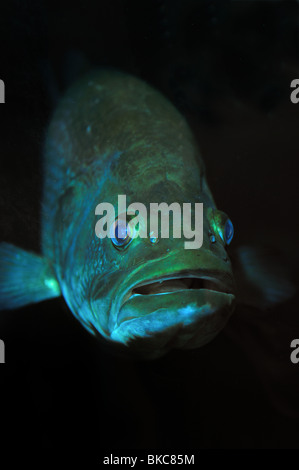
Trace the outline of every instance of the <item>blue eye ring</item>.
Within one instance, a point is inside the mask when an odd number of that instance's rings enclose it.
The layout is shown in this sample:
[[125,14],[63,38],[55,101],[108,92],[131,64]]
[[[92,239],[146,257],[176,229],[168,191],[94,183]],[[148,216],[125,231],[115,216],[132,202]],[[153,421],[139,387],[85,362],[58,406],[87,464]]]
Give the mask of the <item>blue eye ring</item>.
[[234,227],[231,220],[229,219],[227,219],[227,220],[224,227],[224,236],[225,242],[228,246],[230,244],[233,238],[234,234]]
[[129,244],[133,239],[135,232],[135,231],[127,221],[125,227],[123,223],[123,219],[119,218],[115,220],[110,229],[110,237],[114,246],[117,248],[123,248],[128,246]]

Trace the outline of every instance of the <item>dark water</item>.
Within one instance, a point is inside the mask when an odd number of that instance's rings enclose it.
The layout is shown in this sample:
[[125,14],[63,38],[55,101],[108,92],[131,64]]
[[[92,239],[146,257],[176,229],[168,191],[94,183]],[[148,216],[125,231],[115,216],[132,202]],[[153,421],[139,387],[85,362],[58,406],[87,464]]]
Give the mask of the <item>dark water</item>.
[[[113,66],[142,77],[165,93],[187,118],[198,140],[206,164],[208,176],[218,207],[230,215],[236,228],[235,245],[266,245],[276,248],[282,262],[288,265],[295,284],[298,280],[298,204],[299,106],[290,102],[290,82],[299,77],[298,2],[206,1],[111,0],[106,2],[13,1],[1,6],[0,25],[1,31],[0,76],[6,83],[6,104],[0,107],[1,125],[0,136],[1,238],[27,249],[39,250],[39,210],[42,179],[40,161],[45,130],[55,103],[68,84],[89,66],[104,65]],[[132,448],[165,447],[210,449],[225,448],[299,448],[299,365],[290,362],[290,340],[299,337],[299,303],[297,294],[292,300],[265,312],[240,306],[227,327],[211,344],[193,352],[174,352],[155,362],[126,362],[103,351],[75,320],[61,299],[30,306],[17,311],[0,313],[0,338],[5,341],[7,365],[1,371],[1,391],[6,433],[10,441],[28,448],[33,445],[50,453],[57,449],[72,453],[77,448],[92,454],[103,448]]]

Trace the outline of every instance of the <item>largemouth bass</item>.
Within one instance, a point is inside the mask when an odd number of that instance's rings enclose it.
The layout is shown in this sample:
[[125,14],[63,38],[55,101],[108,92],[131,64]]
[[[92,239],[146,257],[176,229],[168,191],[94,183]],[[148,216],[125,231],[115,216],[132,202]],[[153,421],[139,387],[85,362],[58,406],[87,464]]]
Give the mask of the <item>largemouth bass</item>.
[[[231,264],[226,249],[232,238],[233,227],[228,215],[217,209],[206,179],[204,164],[197,145],[185,119],[163,95],[138,78],[112,70],[100,70],[88,75],[73,85],[62,99],[52,118],[46,136],[44,156],[44,185],[42,211],[42,255],[29,253],[6,243],[0,244],[0,296],[2,309],[18,308],[23,305],[62,295],[73,314],[91,334],[145,357],[154,358],[162,355],[172,348],[197,348],[212,340],[224,327],[235,307],[235,284]],[[95,233],[96,218],[95,207],[104,200],[117,207],[118,195],[126,195],[128,204],[135,201],[141,202],[147,207],[154,202],[203,204],[203,244],[198,250],[184,249],[184,238],[161,238],[159,233],[143,238],[131,238],[125,233],[121,237],[116,229],[114,238],[98,238]],[[116,220],[107,220],[108,227],[117,225],[120,214],[116,214]]]

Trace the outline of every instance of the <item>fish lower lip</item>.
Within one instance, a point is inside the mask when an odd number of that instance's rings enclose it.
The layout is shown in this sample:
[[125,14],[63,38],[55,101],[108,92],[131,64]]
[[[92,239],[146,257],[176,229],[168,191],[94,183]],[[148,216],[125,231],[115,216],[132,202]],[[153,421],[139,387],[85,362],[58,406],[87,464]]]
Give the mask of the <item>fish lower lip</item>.
[[204,317],[213,315],[219,311],[223,310],[228,312],[232,310],[232,306],[236,297],[232,294],[216,291],[210,289],[190,290],[186,290],[165,293],[165,295],[157,294],[151,295],[133,294],[128,301],[124,303],[119,312],[117,324],[120,325],[129,321],[139,320],[149,318],[148,315],[152,318],[151,314],[157,313],[166,317],[170,315],[173,320],[182,308],[188,310],[192,315]]
[[182,298],[186,304],[189,295],[190,301],[193,297],[198,309],[214,296],[218,294],[224,298],[220,301],[226,302],[228,296],[233,297],[233,289],[229,287],[218,279],[210,275],[197,276],[189,273],[180,274],[163,277],[156,279],[144,281],[131,287],[123,299],[118,318],[118,324],[139,317],[145,316],[157,309],[170,307],[175,308],[180,305]]

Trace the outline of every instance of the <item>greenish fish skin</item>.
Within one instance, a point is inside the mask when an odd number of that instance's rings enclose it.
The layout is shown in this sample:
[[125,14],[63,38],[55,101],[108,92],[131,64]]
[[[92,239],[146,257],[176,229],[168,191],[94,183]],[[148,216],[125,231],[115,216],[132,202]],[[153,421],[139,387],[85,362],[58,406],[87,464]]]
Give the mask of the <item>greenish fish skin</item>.
[[[185,120],[170,102],[160,93],[138,78],[113,70],[97,70],[84,77],[72,86],[62,99],[52,118],[46,135],[43,164],[44,180],[41,223],[42,229],[42,254],[31,253],[6,242],[0,243],[0,310],[15,309],[33,303],[63,295],[71,311],[87,330],[112,349],[122,354],[131,353],[142,358],[156,358],[175,348],[198,348],[213,339],[225,325],[234,309],[235,301],[235,285],[230,261],[226,252],[232,226],[226,214],[217,210],[205,176],[204,165],[194,138]],[[150,232],[150,203],[191,204],[191,220],[195,220],[195,203],[203,203],[203,245],[197,249],[185,249],[184,232],[181,238],[163,238],[160,230],[156,236],[138,237],[119,247],[112,238],[98,238],[95,232],[99,219],[96,208],[100,203],[111,203],[115,210],[114,221],[111,214],[107,218],[107,229],[117,223],[118,195],[126,195],[126,205],[139,202],[146,206],[148,219],[140,222]],[[248,250],[242,258],[252,269],[250,280],[254,279],[254,263],[248,261]],[[271,297],[275,286],[270,279],[265,289]],[[265,270],[261,270],[259,280],[263,281]]]
[[[231,266],[224,243],[216,230],[212,231],[217,242],[211,243],[210,237],[217,210],[206,180],[203,162],[193,136],[184,118],[165,97],[140,79],[115,71],[106,70],[94,72],[76,83],[61,100],[48,129],[45,150],[42,248],[44,257],[50,259],[63,295],[73,314],[91,333],[130,347],[134,351],[148,357],[160,356],[172,348],[195,348],[207,343],[223,328],[234,309],[234,283]],[[148,209],[151,202],[166,203],[202,202],[204,210],[204,239],[202,247],[196,250],[184,249],[184,238],[160,239],[157,244],[152,244],[149,238],[135,238],[125,250],[117,250],[109,238],[100,239],[95,236],[95,207],[102,202],[111,202],[116,209],[118,194],[127,195],[127,205],[133,202],[142,202]],[[135,285],[166,279],[191,276],[200,278],[205,282],[213,282],[218,288],[184,289],[171,293],[130,296]]]
[[[31,304],[63,295],[73,314],[85,328],[112,351],[144,359],[156,358],[175,348],[188,349],[198,348],[210,341],[223,329],[234,309],[236,296],[239,304],[264,310],[289,299],[296,293],[296,285],[292,281],[287,263],[278,260],[267,247],[238,246],[233,255],[235,282],[226,249],[233,235],[233,226],[225,213],[217,209],[206,180],[204,166],[197,145],[185,120],[168,100],[142,80],[114,70],[98,70],[81,79],[65,95],[54,114],[47,132],[44,156],[44,182],[42,208],[42,254],[32,253],[6,242],[0,242],[0,310],[12,310]],[[149,216],[150,203],[189,203],[192,207],[191,220],[195,219],[195,203],[203,203],[203,245],[197,249],[185,249],[185,238],[163,238],[161,232],[145,238],[128,239],[122,247],[115,245],[115,239],[96,237],[96,226],[100,221],[96,208],[101,203],[109,203],[118,209],[118,195],[126,195],[126,205],[139,202],[145,205]],[[107,229],[117,223],[118,214],[107,216]],[[140,225],[149,231],[150,221],[148,216],[148,220],[141,219]]]

